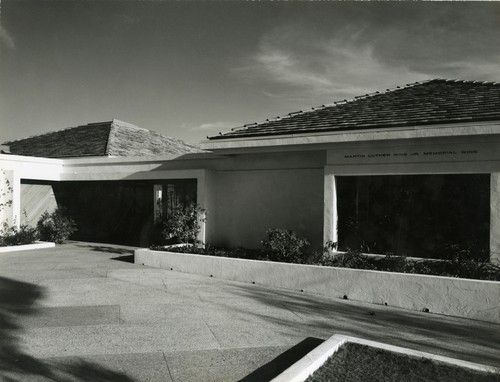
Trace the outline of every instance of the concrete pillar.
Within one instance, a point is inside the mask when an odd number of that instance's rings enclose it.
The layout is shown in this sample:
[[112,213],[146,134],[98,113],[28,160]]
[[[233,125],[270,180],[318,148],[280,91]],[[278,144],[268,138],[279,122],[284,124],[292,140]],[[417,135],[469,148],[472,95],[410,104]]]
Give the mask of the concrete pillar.
[[500,173],[491,173],[490,180],[490,262],[500,263]]
[[337,201],[337,197],[336,182],[335,175],[330,173],[325,168],[324,183],[324,233],[323,235],[324,243],[331,241],[338,244],[338,220]]
[[212,171],[204,170],[202,175],[197,178],[197,201],[200,206],[206,210],[205,222],[201,222],[201,230],[198,239],[204,243],[211,243],[214,234],[215,226],[215,207],[216,185],[214,177],[215,175]]
[[0,224],[6,222],[10,226],[15,226],[19,227],[21,214],[20,215],[21,205],[21,184],[20,179],[14,171],[10,170],[0,170]]

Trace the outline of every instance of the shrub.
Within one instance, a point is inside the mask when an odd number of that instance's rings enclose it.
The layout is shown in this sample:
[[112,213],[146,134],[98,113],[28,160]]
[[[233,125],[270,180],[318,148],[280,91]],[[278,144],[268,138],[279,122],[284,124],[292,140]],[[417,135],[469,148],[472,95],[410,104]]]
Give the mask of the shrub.
[[190,245],[168,248],[161,246],[152,246],[151,249],[171,252],[200,254],[212,256],[262,260],[278,261],[337,267],[395,272],[433,275],[464,278],[500,281],[500,264],[494,264],[464,257],[464,254],[460,254],[449,260],[417,260],[392,254],[377,257],[364,255],[360,250],[350,250],[346,252],[332,253],[327,245],[324,252],[315,252],[307,257],[302,254],[301,249],[306,245],[307,241],[290,231],[280,229],[268,230],[268,240],[263,242],[266,251],[240,248],[227,249],[207,245],[203,248]]
[[294,232],[290,230],[277,228],[278,229],[271,229],[267,230],[267,240],[262,241],[265,253],[271,261],[276,261],[296,263],[305,263],[305,256],[302,249],[310,244],[305,238],[298,235]]
[[[439,272],[441,275],[453,277],[483,279],[500,281],[500,267],[487,261],[483,261],[475,259],[471,259],[462,253],[459,253],[448,260],[433,263],[432,268],[434,272]],[[425,261],[424,263],[429,263],[429,261]]]
[[201,228],[201,223],[205,221],[205,216],[206,210],[197,205],[192,205],[188,207],[177,207],[168,215],[166,220],[162,223],[160,239],[161,244],[189,243],[195,245],[200,244],[198,238]]
[[5,221],[0,231],[0,246],[11,246],[18,245],[31,244],[35,242],[38,238],[38,234],[37,229],[24,224],[19,227],[10,227]]
[[338,267],[352,268],[361,269],[373,269],[373,259],[363,255],[360,251],[356,250],[352,250],[348,249],[348,251],[336,254],[331,254],[325,251],[321,259],[318,261],[319,265]]
[[247,249],[241,247],[233,248],[228,248],[218,247],[208,244],[203,247],[199,247],[191,245],[181,246],[172,246],[152,245],[149,249],[179,253],[198,254],[219,257],[236,258],[256,260],[268,260],[261,250]]
[[473,279],[494,280],[500,281],[500,266],[491,263],[486,261],[481,261],[467,257],[465,253],[458,253],[453,257],[448,260],[417,260],[409,259],[404,256],[399,256],[392,254],[387,254],[383,257],[378,258],[364,255],[359,251],[348,250],[346,253],[331,254],[325,251],[323,255],[317,262],[318,265],[360,269],[368,269],[382,271],[419,274],[435,275],[451,277],[456,277]]
[[61,209],[57,209],[51,213],[47,211],[44,212],[37,223],[37,227],[41,240],[54,242],[60,244],[69,238],[73,233],[77,231],[76,225],[73,219],[65,215],[64,211]]

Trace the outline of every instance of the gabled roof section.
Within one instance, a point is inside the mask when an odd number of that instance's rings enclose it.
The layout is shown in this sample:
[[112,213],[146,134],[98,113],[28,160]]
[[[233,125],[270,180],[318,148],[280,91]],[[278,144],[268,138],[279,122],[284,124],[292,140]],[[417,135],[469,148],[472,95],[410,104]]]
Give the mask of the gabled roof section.
[[10,148],[11,154],[18,155],[52,158],[82,157],[97,156],[150,156],[166,154],[180,154],[200,152],[201,150],[180,140],[176,139],[114,119],[112,121],[92,123],[22,139],[6,143]]
[[208,137],[209,140],[217,140],[298,134],[388,128],[396,128],[408,126],[489,121],[500,120],[500,82],[487,82],[433,79],[379,92],[369,94],[350,100],[345,100],[329,105],[325,105],[306,111],[300,111],[259,123],[249,124],[226,133],[221,133],[217,136]]

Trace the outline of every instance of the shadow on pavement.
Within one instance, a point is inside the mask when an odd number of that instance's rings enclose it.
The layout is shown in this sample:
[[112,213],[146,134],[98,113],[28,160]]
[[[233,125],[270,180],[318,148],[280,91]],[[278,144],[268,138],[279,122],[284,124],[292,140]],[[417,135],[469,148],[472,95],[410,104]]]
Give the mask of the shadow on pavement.
[[73,361],[63,365],[53,365],[48,360],[38,359],[23,352],[18,334],[24,329],[18,323],[23,316],[37,315],[37,302],[43,298],[45,293],[43,288],[33,284],[22,282],[0,276],[0,380],[10,382],[53,380],[62,382],[79,381],[112,382],[112,381],[133,382],[129,377],[123,374],[83,360]]
[[116,257],[111,258],[111,260],[113,260],[125,262],[130,263],[134,263],[135,255],[133,254],[131,255],[127,255]]
[[500,341],[500,325],[433,314],[415,312],[375,305],[359,304],[309,295],[300,295],[282,290],[268,290],[257,287],[250,288],[246,287],[234,287],[233,292],[245,299],[253,299],[271,307],[282,306],[308,321],[307,328],[293,321],[288,322],[282,318],[256,313],[252,313],[273,325],[286,326],[292,328],[305,335],[326,338],[334,334],[344,334],[368,339],[451,357],[493,366],[500,367],[500,350],[497,345]]
[[325,341],[324,340],[312,337],[308,337],[283,353],[270,362],[262,366],[244,378],[239,381],[242,382],[258,382],[269,381],[277,376],[318,346]]
[[93,251],[98,252],[102,252],[107,253],[124,255],[125,254],[133,255],[135,250],[131,249],[123,248],[111,246],[102,245],[82,244],[75,244],[77,247],[88,248]]

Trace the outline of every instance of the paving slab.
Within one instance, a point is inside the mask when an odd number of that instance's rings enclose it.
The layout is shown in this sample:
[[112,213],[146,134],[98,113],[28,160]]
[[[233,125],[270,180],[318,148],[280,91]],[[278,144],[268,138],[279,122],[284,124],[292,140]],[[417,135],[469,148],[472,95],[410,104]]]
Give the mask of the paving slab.
[[38,282],[49,279],[53,280],[62,279],[78,279],[102,277],[102,275],[97,275],[88,271],[79,269],[68,269],[64,270],[48,269],[37,269],[35,275],[32,269],[26,269],[26,267],[19,267],[23,269],[13,270],[8,268],[10,267],[2,266],[0,270],[0,276],[8,277],[23,281],[32,282]]
[[82,326],[109,324],[120,324],[120,305],[104,305],[102,306],[75,306],[53,307],[45,307],[37,308],[35,314],[22,314],[22,312],[18,312],[18,318],[17,323],[24,328],[47,327]]
[[[23,375],[22,382],[51,382],[55,381],[74,382],[80,381],[105,382],[129,382],[138,381],[173,382],[162,352],[158,353],[139,353],[73,357],[54,358],[40,359],[40,363],[33,373]],[[16,373],[11,373],[12,378],[16,378]]]
[[[150,304],[172,303],[185,301],[186,297],[171,293],[167,293],[166,289],[159,286],[154,288],[148,287],[133,282],[126,282],[105,277],[92,279],[86,278],[82,279],[50,280],[44,280],[37,284],[47,290],[47,298],[40,302],[46,306],[96,305],[123,304],[127,304],[138,303],[146,301]],[[194,299],[200,300],[193,291],[192,295]]]
[[241,365],[233,366],[194,367],[179,368],[171,368],[171,374],[174,382],[231,382],[242,380],[256,368],[256,365],[249,363]]
[[[262,347],[235,349],[227,349],[185,352],[165,353],[165,358],[174,381],[188,381],[197,382],[212,381],[214,382],[243,380],[261,366],[278,357],[289,349],[289,346],[279,346],[277,347]],[[263,381],[267,379],[257,379],[253,378],[250,380]],[[278,369],[274,369],[274,373],[278,374]],[[262,377],[263,373],[259,373],[259,377]]]
[[245,323],[238,322],[233,324],[210,325],[211,330],[222,347],[239,347],[276,346],[285,344],[292,345],[301,341],[304,337],[302,332],[293,327],[288,328],[284,328],[279,325],[271,323],[264,324],[260,323],[253,323],[249,322]]
[[484,364],[500,367],[500,325],[329,298],[307,294],[146,267],[130,263],[131,248],[104,244],[74,242],[49,249],[0,254],[0,380],[13,381],[174,381],[268,381],[292,364],[302,354],[333,334],[345,334]]
[[190,349],[209,349],[220,348],[219,344],[206,324],[201,321],[189,321],[175,326],[167,324],[129,325],[125,324],[117,325],[106,325],[29,328],[25,329],[19,338],[25,350],[35,357],[49,357],[87,355],[131,353],[143,353],[159,351],[172,351]]
[[265,347],[261,346],[252,348],[235,348],[208,350],[170,352],[164,354],[169,367],[179,369],[192,367],[196,368],[201,367],[205,367],[232,366],[251,362],[255,364],[260,364],[276,357],[288,350],[289,346],[283,346]]

